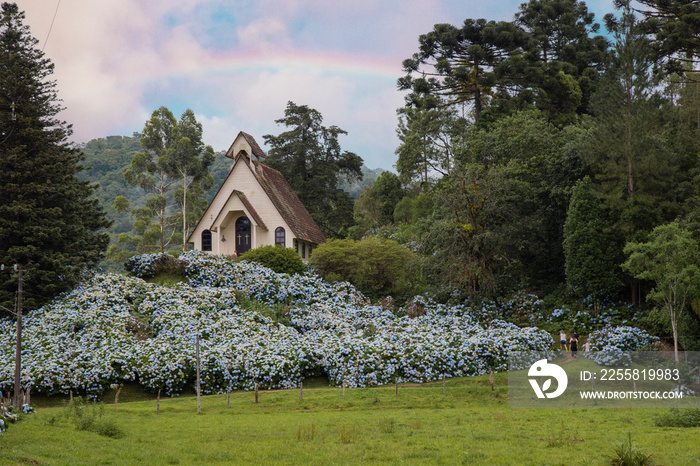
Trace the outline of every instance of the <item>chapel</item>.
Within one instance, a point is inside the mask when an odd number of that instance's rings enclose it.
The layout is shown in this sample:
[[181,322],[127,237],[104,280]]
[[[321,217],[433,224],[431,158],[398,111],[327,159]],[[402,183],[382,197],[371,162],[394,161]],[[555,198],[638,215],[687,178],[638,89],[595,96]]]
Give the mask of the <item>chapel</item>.
[[280,245],[295,249],[303,260],[307,260],[316,246],[326,241],[324,235],[281,173],[261,163],[267,156],[252,136],[240,131],[225,155],[233,160],[231,170],[187,240],[194,245],[194,249],[214,254],[239,255],[250,249],[266,245]]

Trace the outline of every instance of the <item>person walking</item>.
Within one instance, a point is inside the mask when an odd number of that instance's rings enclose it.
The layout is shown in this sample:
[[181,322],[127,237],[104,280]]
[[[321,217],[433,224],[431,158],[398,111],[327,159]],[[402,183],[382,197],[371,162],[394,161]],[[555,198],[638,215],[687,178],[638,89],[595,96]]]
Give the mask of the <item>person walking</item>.
[[575,332],[572,336],[569,341],[572,359],[577,357],[578,343],[577,335]]
[[565,351],[565,350],[568,351],[567,340],[565,332],[561,329],[560,330],[560,350]]

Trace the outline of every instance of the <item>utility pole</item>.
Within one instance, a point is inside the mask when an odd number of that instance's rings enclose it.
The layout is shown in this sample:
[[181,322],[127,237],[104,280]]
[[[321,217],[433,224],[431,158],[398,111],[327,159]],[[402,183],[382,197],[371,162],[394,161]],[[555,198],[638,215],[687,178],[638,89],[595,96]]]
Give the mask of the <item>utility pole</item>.
[[21,386],[21,355],[22,333],[22,317],[23,295],[23,275],[26,270],[20,269],[18,271],[18,286],[17,309],[16,352],[14,382],[14,406],[18,411],[22,409]]
[[[20,268],[15,264],[13,271],[18,272],[18,283],[17,306],[16,314],[17,316],[16,343],[15,371],[14,374],[14,388],[13,405],[16,410],[21,410],[22,406],[21,385],[21,357],[22,335],[22,318],[23,296],[23,277],[26,270]],[[5,267],[3,263],[0,270],[4,271]]]

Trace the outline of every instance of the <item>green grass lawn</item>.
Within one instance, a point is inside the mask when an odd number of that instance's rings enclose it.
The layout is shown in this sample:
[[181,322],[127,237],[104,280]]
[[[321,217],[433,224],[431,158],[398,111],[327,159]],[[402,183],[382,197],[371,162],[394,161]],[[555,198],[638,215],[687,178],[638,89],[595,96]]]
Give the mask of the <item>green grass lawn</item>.
[[259,404],[253,404],[253,392],[238,392],[231,394],[229,409],[226,395],[202,397],[202,413],[196,414],[196,396],[161,399],[161,413],[156,416],[156,402],[137,390],[125,390],[120,396],[119,410],[115,413],[112,393],[105,395],[103,420],[111,422],[125,432],[122,438],[112,438],[89,431],[79,431],[65,415],[69,410],[53,401],[36,399],[37,412],[12,425],[0,438],[0,464],[214,464],[218,463],[297,464],[355,464],[359,463],[396,464],[522,464],[553,465],[608,464],[615,448],[632,436],[633,447],[653,456],[655,464],[672,465],[700,464],[700,428],[661,428],[654,425],[653,418],[666,410],[638,409],[514,409],[507,406],[507,374],[496,374],[496,391],[491,391],[488,377],[467,378],[447,381],[445,394],[442,383],[400,386],[397,398],[394,386],[366,389],[347,389],[329,388],[304,389],[302,402],[298,390],[260,392]]

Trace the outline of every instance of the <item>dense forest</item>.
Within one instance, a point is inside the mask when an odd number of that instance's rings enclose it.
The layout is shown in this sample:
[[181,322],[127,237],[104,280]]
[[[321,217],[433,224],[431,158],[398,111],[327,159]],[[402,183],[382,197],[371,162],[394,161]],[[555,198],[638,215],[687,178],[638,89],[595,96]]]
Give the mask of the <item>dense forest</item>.
[[[661,278],[650,273],[651,261],[637,267],[632,256],[636,246],[667,240],[666,251],[678,248],[682,237],[685,258],[697,258],[697,242],[700,237],[700,74],[697,70],[699,4],[687,1],[645,1],[633,3],[617,1],[617,11],[604,16],[602,29],[583,1],[545,0],[523,3],[510,23],[468,18],[461,25],[439,24],[418,38],[418,51],[403,62],[405,76],[398,80],[398,88],[405,93],[405,107],[399,109],[397,177],[387,171],[357,200],[355,238],[371,236],[395,240],[413,250],[416,264],[410,283],[420,282],[440,300],[508,297],[520,289],[546,297],[552,308],[567,306],[595,314],[602,308],[631,306],[647,310],[644,323],[667,337],[674,323],[660,299]],[[700,302],[685,298],[698,295],[697,260],[678,261],[676,267],[688,274],[689,290],[682,303],[696,310],[683,315],[685,335],[697,335]],[[647,253],[657,259],[665,253]],[[645,299],[652,290],[656,300]]]

